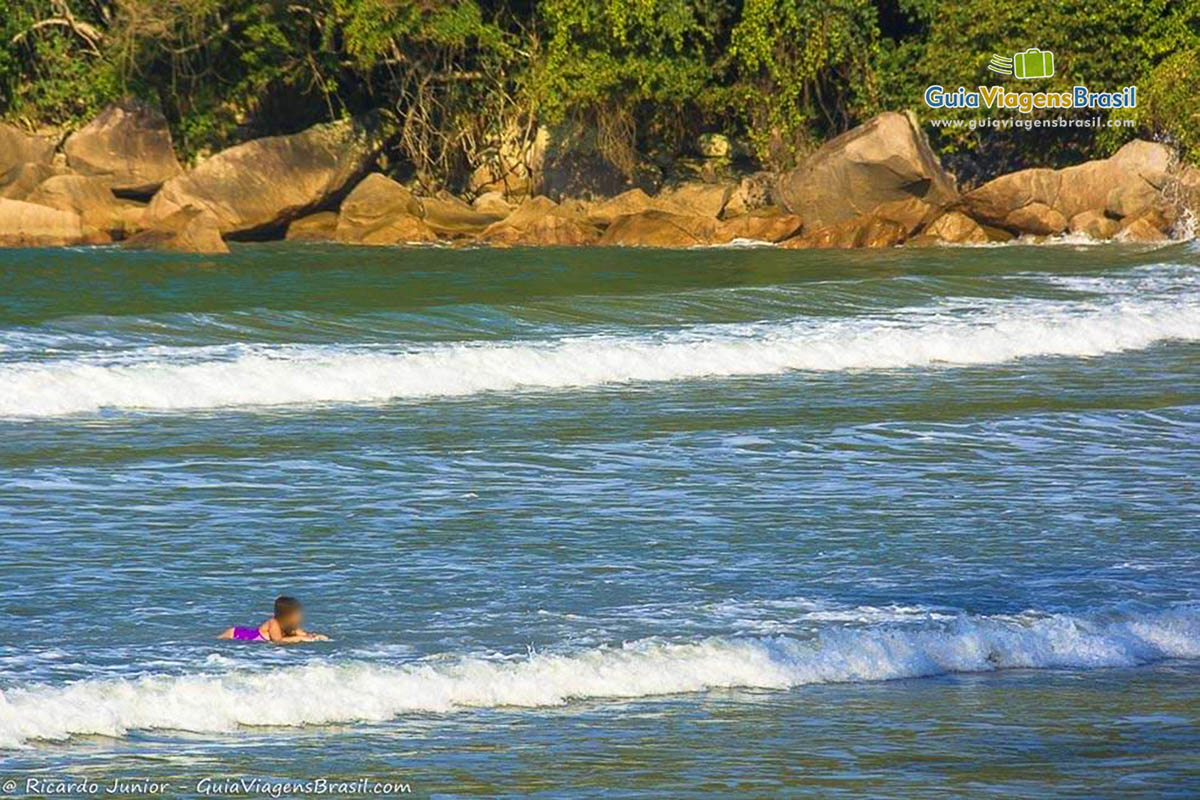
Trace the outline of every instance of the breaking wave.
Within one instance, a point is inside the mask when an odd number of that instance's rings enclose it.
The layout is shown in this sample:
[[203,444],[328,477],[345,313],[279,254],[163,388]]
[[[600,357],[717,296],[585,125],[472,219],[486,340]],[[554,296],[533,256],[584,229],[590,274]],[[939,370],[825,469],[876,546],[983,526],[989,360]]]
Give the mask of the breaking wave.
[[830,627],[811,638],[710,638],[683,644],[647,639],[616,647],[561,654],[536,654],[510,659],[454,657],[392,665],[364,661],[326,662],[256,671],[237,670],[214,674],[86,680],[63,686],[28,685],[0,692],[0,747],[20,747],[37,740],[61,740],[76,735],[121,736],[132,730],[164,729],[208,733],[230,731],[242,726],[294,726],[388,720],[412,712],[448,712],[466,708],[559,706],[576,700],[653,697],[723,688],[787,689],[817,683],[874,681],[1015,668],[1077,668],[1126,667],[1172,658],[1200,658],[1200,608],[1181,607],[1153,613],[1078,617],[1029,612],[1014,616],[961,616],[949,621],[927,621],[913,626]]
[[1200,304],[1192,292],[1162,299],[1109,298],[1107,302],[997,301],[962,307],[933,306],[890,315],[846,318],[809,317],[782,322],[698,326],[669,333],[566,337],[549,340],[437,344],[414,347],[367,345],[238,345],[184,348],[152,347],[117,355],[0,363],[0,417],[41,417],[114,409],[178,410],[318,403],[361,404],[530,389],[571,389],[615,384],[778,374],[791,371],[867,370],[993,364],[1034,356],[1088,357],[1147,347],[1166,340],[1200,340]]

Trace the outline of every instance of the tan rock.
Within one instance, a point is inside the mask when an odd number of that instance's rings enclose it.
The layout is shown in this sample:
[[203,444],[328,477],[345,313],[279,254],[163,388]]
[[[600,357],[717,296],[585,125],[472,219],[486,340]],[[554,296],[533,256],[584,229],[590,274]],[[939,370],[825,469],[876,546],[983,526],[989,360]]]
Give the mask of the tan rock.
[[719,217],[736,188],[733,184],[712,184],[693,182],[667,189],[654,196],[649,195],[640,188],[630,189],[611,198],[586,204],[586,219],[592,224],[604,226],[613,224],[619,217],[638,214],[653,210],[682,216]]
[[136,234],[125,241],[122,246],[132,249],[149,249],[188,253],[219,254],[229,253],[228,247],[222,239],[219,220],[208,210],[194,208],[184,208],[166,217],[154,220],[154,227]]
[[1049,169],[1028,169],[1005,175],[988,182],[963,196],[962,205],[967,215],[978,221],[999,226],[1010,227],[1008,216],[1017,209],[1034,202],[1048,205],[1057,199],[1062,177],[1056,171]]
[[903,243],[923,222],[931,214],[931,207],[923,201],[910,197],[881,204],[871,213],[862,215],[820,228],[808,229],[801,236],[783,241],[782,246],[789,248],[879,248],[896,246]]
[[1089,210],[1077,214],[1069,220],[1068,229],[1072,234],[1082,234],[1096,240],[1106,240],[1112,238],[1121,227],[1118,221],[1109,217],[1102,213],[1094,210]]
[[678,215],[716,218],[721,214],[734,191],[736,185],[728,183],[712,183],[690,182],[662,190],[654,198],[655,207]]
[[0,123],[0,174],[6,173],[19,164],[27,163],[50,164],[53,158],[55,149],[55,140],[51,137],[27,133],[11,125]]
[[479,234],[489,225],[502,219],[509,214],[481,213],[459,199],[439,198],[420,198],[424,222],[438,235],[446,237],[461,237]]
[[781,247],[792,249],[821,248],[879,248],[895,246],[904,242],[907,235],[904,226],[892,220],[883,219],[870,215],[863,215],[812,231],[807,231],[802,235],[782,242]]
[[1157,202],[1142,212],[1139,216],[1165,233],[1169,234],[1176,228],[1181,210],[1179,206],[1164,199]]
[[116,238],[122,238],[143,228],[146,205],[129,200],[117,198],[109,189],[105,180],[81,175],[52,175],[25,198],[29,202],[79,214],[85,224],[103,231]]
[[137,100],[126,100],[108,107],[87,125],[67,138],[63,146],[69,167],[80,174],[105,179],[115,192],[150,196],[166,181],[184,173],[174,153],[168,122],[158,109]]
[[599,236],[598,228],[543,196],[526,199],[510,216],[489,226],[478,238],[482,242],[503,246],[540,245],[582,245],[594,243]]
[[494,214],[503,218],[512,212],[514,206],[507,201],[502,193],[497,191],[489,191],[478,196],[472,203],[474,210],[486,214]]
[[941,215],[925,228],[923,235],[932,237],[939,242],[953,244],[981,244],[990,241],[988,234],[975,220],[958,211],[951,211]]
[[1123,223],[1121,228],[1116,237],[1119,240],[1128,242],[1151,243],[1163,242],[1168,240],[1168,235],[1155,224],[1156,223],[1145,214]]
[[681,248],[712,244],[718,241],[718,222],[715,217],[682,215],[659,210],[650,210],[618,217],[600,237],[598,244],[608,246]]
[[347,243],[378,245],[432,242],[437,240],[436,234],[422,219],[425,210],[420,200],[399,183],[381,174],[372,173],[360,181],[342,203],[335,231],[335,239]]
[[590,210],[595,202],[577,198],[565,198],[558,202],[561,212],[567,216],[590,222],[589,216]]
[[1179,209],[1176,205],[1161,200],[1134,217],[1122,220],[1121,229],[1115,237],[1124,241],[1157,242],[1169,239],[1178,219]]
[[420,217],[425,213],[422,203],[406,188],[394,180],[379,173],[373,173],[364,177],[344,199],[339,210],[340,223],[356,227],[367,227],[385,217],[399,213]]
[[339,227],[337,239],[342,242],[355,244],[381,246],[403,244],[416,244],[437,242],[437,235],[420,218],[407,214],[400,213],[383,218],[370,228],[356,231],[352,236],[345,236]]
[[757,210],[736,217],[728,218],[718,225],[716,241],[727,242],[737,239],[771,242],[778,242],[798,234],[803,226],[803,221],[799,215],[782,213],[775,207],[756,209]]
[[621,216],[641,213],[650,210],[663,210],[656,201],[640,188],[635,188],[619,194],[611,198],[586,205],[585,213],[588,221],[593,224],[604,226],[608,226]]
[[0,199],[0,247],[43,247],[109,243],[109,237],[95,228],[85,225],[81,216],[71,211],[64,211],[37,204],[7,199]]
[[328,203],[368,166],[383,145],[386,125],[377,114],[361,118],[318,125],[297,134],[253,140],[217,153],[189,172],[167,181],[153,198],[149,212],[151,219],[162,219],[190,205],[210,211],[217,218],[223,235],[251,234],[281,229],[289,222]]
[[906,236],[911,234],[921,227],[929,223],[937,210],[924,201],[914,197],[907,197],[881,204],[872,211],[871,215],[883,220],[894,222],[900,225],[905,232]]
[[1016,238],[1012,233],[1004,229],[984,224],[981,227],[987,235],[990,243],[1010,241]]
[[1139,214],[1155,202],[1174,154],[1167,147],[1147,142],[1135,141],[1127,144],[1109,159],[1093,161],[1059,170],[1043,169],[1024,170],[999,177],[962,196],[962,207],[969,215],[983,223],[999,226],[1018,233],[1047,234],[1064,230],[1066,221],[1085,211],[1107,212],[1111,215],[1126,216]]
[[13,167],[0,178],[0,197],[18,200],[23,200],[47,179],[59,173],[52,164],[40,162],[24,162]]
[[819,229],[869,213],[882,204],[916,198],[934,210],[946,206],[958,196],[953,177],[942,168],[915,120],[910,114],[886,112],[829,141],[797,168],[783,175],[776,186],[775,197],[782,207],[801,216],[812,229]]
[[339,216],[337,212],[324,211],[305,216],[291,222],[288,227],[285,238],[290,241],[330,241],[334,240]]
[[1005,218],[1004,227],[1022,232],[1038,235],[1048,235],[1060,233],[1067,228],[1067,221],[1063,214],[1054,208],[1038,202],[1033,202],[1011,211]]
[[1108,195],[1103,210],[1109,215],[1117,218],[1138,216],[1158,201],[1162,196],[1161,190],[1146,181],[1131,181],[1123,182],[1112,189]]
[[1165,144],[1136,139],[1122,146],[1109,160],[1126,170],[1134,173],[1156,188],[1162,189],[1168,181],[1177,161],[1177,154],[1172,148]]

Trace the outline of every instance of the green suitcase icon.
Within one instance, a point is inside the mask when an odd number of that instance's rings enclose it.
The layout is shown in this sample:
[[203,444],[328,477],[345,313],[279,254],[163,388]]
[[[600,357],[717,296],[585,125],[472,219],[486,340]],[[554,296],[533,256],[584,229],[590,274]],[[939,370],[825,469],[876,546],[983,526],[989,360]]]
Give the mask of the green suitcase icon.
[[1050,77],[1054,75],[1053,52],[1043,51],[1030,47],[1027,51],[1014,53],[1013,59],[1015,76],[1020,79],[1029,79]]

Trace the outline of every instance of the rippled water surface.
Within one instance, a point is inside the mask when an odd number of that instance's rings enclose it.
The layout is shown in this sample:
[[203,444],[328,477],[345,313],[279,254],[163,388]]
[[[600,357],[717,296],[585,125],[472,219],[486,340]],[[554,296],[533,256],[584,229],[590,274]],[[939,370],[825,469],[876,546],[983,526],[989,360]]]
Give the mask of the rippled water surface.
[[[220,260],[109,251],[0,251],[0,776],[161,779],[185,796],[205,777],[401,781],[418,796],[1193,797],[1200,793],[1200,250],[1195,245],[1007,247],[884,252],[346,249],[255,244]],[[283,649],[213,640],[227,625],[258,625],[279,593],[299,594],[330,643]]]

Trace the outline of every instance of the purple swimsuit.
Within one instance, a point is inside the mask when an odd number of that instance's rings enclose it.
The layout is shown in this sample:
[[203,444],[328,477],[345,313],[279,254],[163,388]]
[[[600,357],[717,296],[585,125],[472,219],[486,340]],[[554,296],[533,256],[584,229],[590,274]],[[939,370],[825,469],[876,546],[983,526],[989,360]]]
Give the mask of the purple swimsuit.
[[232,639],[238,641],[256,641],[265,640],[258,628],[252,627],[234,627]]

